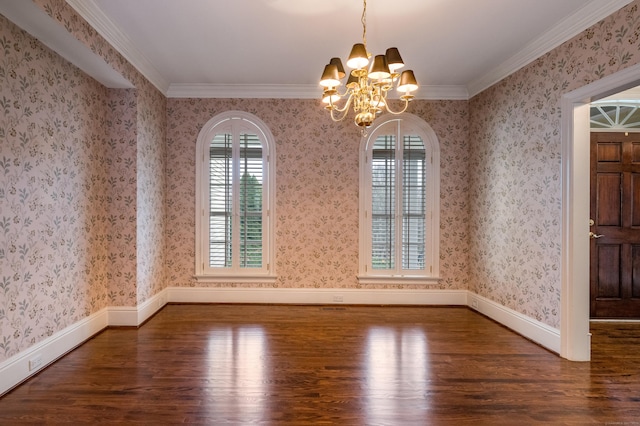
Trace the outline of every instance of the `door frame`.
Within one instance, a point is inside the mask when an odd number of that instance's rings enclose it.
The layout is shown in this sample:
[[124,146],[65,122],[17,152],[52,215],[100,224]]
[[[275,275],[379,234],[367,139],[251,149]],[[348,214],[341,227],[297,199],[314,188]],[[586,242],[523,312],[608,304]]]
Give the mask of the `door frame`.
[[589,111],[591,102],[640,85],[640,63],[563,95],[561,101],[561,162],[562,194],[562,238],[561,249],[562,265],[560,341],[560,356],[573,361],[589,361],[591,353],[591,336],[589,330],[589,309],[590,297],[589,274],[589,231],[590,187],[589,183],[590,163],[590,134]]

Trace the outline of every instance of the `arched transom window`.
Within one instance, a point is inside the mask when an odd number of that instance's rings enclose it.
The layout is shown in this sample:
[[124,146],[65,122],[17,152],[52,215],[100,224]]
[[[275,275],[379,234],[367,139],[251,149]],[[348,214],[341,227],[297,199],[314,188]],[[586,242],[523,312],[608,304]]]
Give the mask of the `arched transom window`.
[[636,132],[640,132],[640,101],[596,101],[591,104],[590,113],[590,123],[591,130],[600,132],[604,131],[625,132],[631,131]]

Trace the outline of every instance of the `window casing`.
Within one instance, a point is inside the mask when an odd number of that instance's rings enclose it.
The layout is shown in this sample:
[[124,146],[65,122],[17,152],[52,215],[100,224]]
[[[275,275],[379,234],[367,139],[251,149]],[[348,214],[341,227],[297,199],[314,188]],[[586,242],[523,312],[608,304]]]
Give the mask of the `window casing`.
[[215,116],[202,129],[198,137],[196,151],[196,277],[199,281],[222,282],[275,282],[274,258],[274,226],[275,208],[273,191],[275,187],[275,155],[273,138],[268,128],[257,117],[244,112],[232,111]]
[[360,153],[360,239],[359,283],[434,283],[439,279],[439,147],[436,135],[427,123],[410,114],[403,114],[398,116],[384,116],[374,122],[368,135],[362,138]]

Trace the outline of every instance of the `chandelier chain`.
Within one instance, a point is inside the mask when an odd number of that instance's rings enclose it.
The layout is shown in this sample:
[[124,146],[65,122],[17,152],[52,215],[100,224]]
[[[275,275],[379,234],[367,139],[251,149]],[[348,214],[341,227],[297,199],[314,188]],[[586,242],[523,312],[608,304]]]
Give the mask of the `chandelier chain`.
[[361,20],[363,27],[363,44],[365,48],[365,50],[367,50],[366,31],[366,15],[367,1],[363,0],[363,11],[362,15]]

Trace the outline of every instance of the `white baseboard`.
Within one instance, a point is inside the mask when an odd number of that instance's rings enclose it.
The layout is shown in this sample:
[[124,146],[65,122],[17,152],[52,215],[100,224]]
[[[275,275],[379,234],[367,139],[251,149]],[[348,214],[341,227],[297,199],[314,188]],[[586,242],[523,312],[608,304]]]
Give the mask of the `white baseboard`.
[[167,301],[178,303],[257,303],[346,304],[397,305],[456,305],[467,306],[477,311],[523,336],[556,353],[560,353],[560,331],[538,321],[483,297],[465,290],[402,290],[330,289],[307,289],[231,288],[168,287]]
[[36,373],[108,326],[109,314],[106,308],[68,327],[8,359],[0,364],[0,395],[17,385]]
[[165,289],[160,292],[136,307],[112,307],[108,308],[109,316],[109,326],[132,326],[136,327],[142,324],[164,306],[167,302],[167,290]]
[[560,331],[536,320],[474,293],[469,292],[467,305],[471,308],[481,313],[523,336],[556,353],[560,354]]
[[166,304],[166,295],[168,291],[164,290],[137,307],[108,307],[77,322],[22,352],[0,363],[0,396],[20,383],[24,381],[107,327],[112,326],[139,326]]
[[18,354],[0,363],[0,396],[107,327],[112,326],[140,326],[167,303],[225,303],[300,304],[407,305],[437,305],[468,306],[527,338],[556,353],[560,352],[560,331],[490,300],[465,290],[398,290],[276,288],[212,288],[168,287],[137,307],[108,307],[72,325]]
[[467,290],[401,290],[330,289],[288,288],[205,288],[183,287],[168,287],[167,300],[174,303],[251,303],[308,304],[345,304],[398,305],[466,305]]

